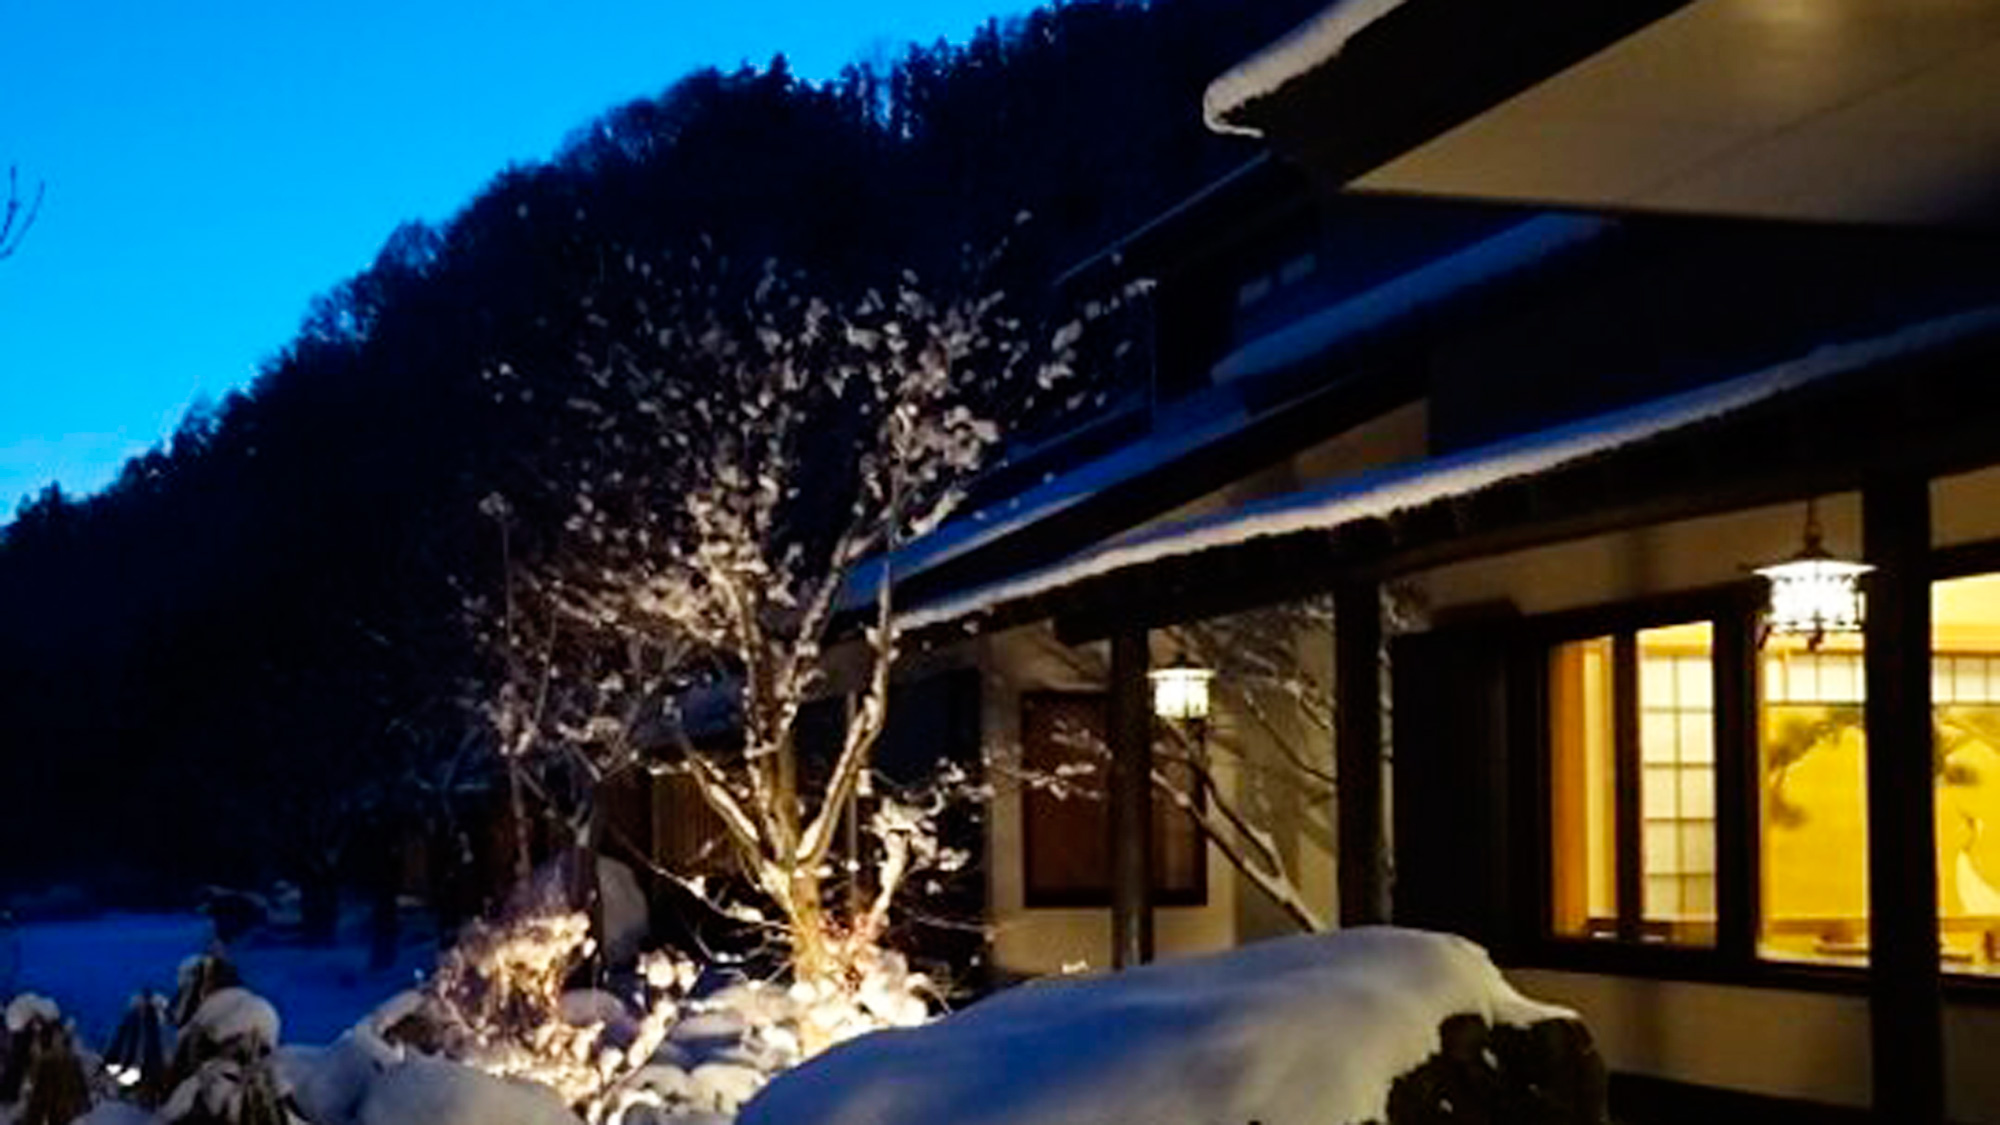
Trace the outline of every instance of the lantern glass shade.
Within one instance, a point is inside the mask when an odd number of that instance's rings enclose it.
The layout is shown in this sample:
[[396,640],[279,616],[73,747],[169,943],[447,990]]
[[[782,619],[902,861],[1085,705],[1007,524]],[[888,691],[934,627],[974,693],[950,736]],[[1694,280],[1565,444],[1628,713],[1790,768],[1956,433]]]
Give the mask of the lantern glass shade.
[[1210,714],[1210,686],[1215,674],[1213,670],[1178,662],[1172,666],[1156,669],[1148,673],[1152,686],[1154,714],[1159,718],[1174,721],[1205,721]]
[[1816,639],[1832,633],[1861,632],[1865,617],[1865,596],[1859,579],[1874,568],[1869,565],[1841,560],[1811,551],[1789,561],[1755,571],[1770,583],[1767,623],[1772,634],[1804,635]]

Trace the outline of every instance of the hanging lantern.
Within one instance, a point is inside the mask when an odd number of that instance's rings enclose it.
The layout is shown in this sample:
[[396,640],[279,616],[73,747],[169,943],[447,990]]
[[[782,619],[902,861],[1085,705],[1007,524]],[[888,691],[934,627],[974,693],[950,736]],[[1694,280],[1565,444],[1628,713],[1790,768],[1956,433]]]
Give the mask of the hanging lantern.
[[1204,722],[1210,715],[1210,687],[1215,674],[1213,670],[1194,665],[1181,655],[1170,665],[1152,670],[1147,674],[1152,684],[1154,714],[1159,718],[1172,721]]
[[1813,502],[1808,501],[1804,545],[1800,553],[1789,560],[1755,570],[1770,583],[1764,627],[1770,633],[1807,637],[1808,648],[1817,648],[1828,634],[1861,632],[1865,618],[1865,597],[1860,578],[1874,567],[1834,557],[1825,549]]

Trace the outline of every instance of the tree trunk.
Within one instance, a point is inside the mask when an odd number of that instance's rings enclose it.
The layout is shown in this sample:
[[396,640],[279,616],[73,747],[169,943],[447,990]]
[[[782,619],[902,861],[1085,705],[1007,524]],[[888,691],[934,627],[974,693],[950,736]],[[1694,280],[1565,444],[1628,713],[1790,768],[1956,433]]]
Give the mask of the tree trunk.
[[[790,960],[794,984],[817,996],[833,995],[842,990],[841,968],[822,903],[820,879],[816,871],[796,870],[790,876],[790,892],[784,906],[792,943]],[[800,1026],[802,1054],[810,1058],[832,1046],[831,1030],[809,1016]]]

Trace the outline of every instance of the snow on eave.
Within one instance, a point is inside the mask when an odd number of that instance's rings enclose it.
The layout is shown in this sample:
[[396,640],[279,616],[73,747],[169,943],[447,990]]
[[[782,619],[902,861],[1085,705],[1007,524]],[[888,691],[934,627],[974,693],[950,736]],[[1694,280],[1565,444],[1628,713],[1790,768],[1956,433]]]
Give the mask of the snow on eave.
[[1307,315],[1234,351],[1215,366],[1211,376],[1217,384],[1253,377],[1311,358],[1337,343],[1414,314],[1487,283],[1536,266],[1571,249],[1589,243],[1619,225],[1614,219],[1560,213],[1539,215],[1336,304]]
[[[1347,339],[1422,312],[1467,291],[1537,265],[1595,239],[1617,226],[1615,220],[1558,213],[1539,215],[1279,329],[1229,354],[1212,369],[1211,380],[1217,385],[1258,376],[1313,356]],[[1224,439],[1265,415],[1232,411],[1189,429],[1151,434],[1006,499],[966,513],[901,549],[888,563],[899,582],[970,553],[1060,513],[1102,491],[1134,479]],[[842,594],[842,608],[855,609],[869,604],[878,592],[884,563],[878,557],[855,567]]]
[[1126,569],[1263,538],[1316,530],[1387,516],[1545,472],[1719,418],[1817,382],[2000,329],[2000,304],[1920,322],[1882,336],[1823,346],[1794,359],[1743,376],[1463,452],[1343,478],[1300,491],[1266,498],[1220,513],[1143,530],[1076,554],[1062,563],[960,593],[899,615],[902,630],[924,629],[967,619],[1003,606]]
[[1355,35],[1401,6],[1404,0],[1337,0],[1272,44],[1225,72],[1207,87],[1203,101],[1205,123],[1211,131],[1261,137],[1261,130],[1232,122],[1229,117],[1249,103],[1266,96],[1338,55]]
[[[1254,420],[1248,413],[1232,409],[1194,427],[1150,434],[1069,471],[1050,478],[1017,495],[965,513],[899,550],[886,564],[899,583],[1066,511],[1103,491],[1135,479],[1230,436]],[[841,596],[841,608],[850,610],[871,604],[880,589],[885,563],[880,556],[857,565],[849,575]]]

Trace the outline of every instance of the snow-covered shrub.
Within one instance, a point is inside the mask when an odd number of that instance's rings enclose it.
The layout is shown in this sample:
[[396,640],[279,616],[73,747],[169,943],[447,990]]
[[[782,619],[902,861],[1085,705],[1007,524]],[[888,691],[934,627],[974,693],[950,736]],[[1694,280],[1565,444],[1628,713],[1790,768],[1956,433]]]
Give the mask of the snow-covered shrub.
[[272,1055],[279,1041],[280,1020],[276,1009],[265,999],[239,986],[214,991],[200,1004],[177,1038],[171,1072],[173,1089],[159,1113],[162,1122],[181,1122],[190,1125],[285,1125],[289,1121]]
[[0,1058],[0,1103],[15,1103],[22,1093],[37,1044],[41,1027],[61,1025],[61,1013],[53,1001],[34,993],[23,993],[13,998],[4,1010],[4,1058]]
[[177,1087],[158,1112],[158,1120],[169,1125],[296,1125],[296,1119],[287,1111],[275,1068],[268,1056],[246,1061],[226,1057],[210,1058]]
[[[923,981],[894,953],[872,950],[850,986],[831,991],[742,979],[697,989],[701,971],[693,961],[656,952],[641,959],[639,973],[618,989],[565,990],[565,983],[592,951],[587,918],[580,914],[544,914],[469,927],[423,989],[393,1001],[350,1035],[378,1036],[372,1057],[404,1051],[447,1059],[497,1077],[545,1085],[592,1122],[635,1122],[651,1114],[732,1113],[775,1075],[800,1062],[811,1034],[838,1041],[882,1027],[907,1025],[927,1017]],[[319,1125],[344,1125],[340,1106],[353,1100],[297,1080],[302,1107],[309,1099],[333,1110]],[[393,1071],[395,1061],[370,1064],[342,1055],[317,1061],[317,1067],[377,1065],[383,1074]]]
[[167,1091],[168,1072],[167,1046],[169,1039],[166,1016],[167,1000],[147,989],[134,996],[103,1058],[105,1075],[121,1096],[144,1106],[156,1106]]
[[11,1000],[5,1011],[6,1044],[4,1065],[0,1065],[0,1102],[16,1106],[10,1118],[14,1125],[66,1125],[89,1110],[91,1102],[85,1064],[72,1031],[53,1002],[35,994],[24,994]]
[[210,995],[223,989],[240,986],[243,980],[234,965],[220,953],[205,953],[188,957],[178,966],[176,993],[169,1007],[169,1015],[175,1027],[185,1027]]

